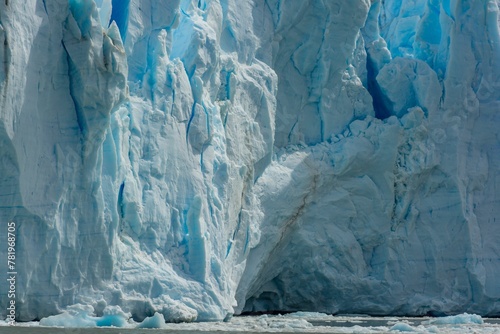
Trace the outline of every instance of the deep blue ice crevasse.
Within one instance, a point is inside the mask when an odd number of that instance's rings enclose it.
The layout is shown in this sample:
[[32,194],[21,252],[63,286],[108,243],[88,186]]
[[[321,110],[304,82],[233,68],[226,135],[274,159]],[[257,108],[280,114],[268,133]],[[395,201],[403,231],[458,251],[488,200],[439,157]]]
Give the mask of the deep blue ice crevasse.
[[124,210],[123,195],[125,183],[123,182],[122,182],[119,188],[117,202],[117,210],[119,214],[120,219],[123,219],[125,216]]
[[0,70],[0,86],[8,78],[9,72],[9,66],[11,59],[11,51],[9,45],[8,36],[0,20],[0,55],[1,59]]
[[[69,85],[69,94],[73,103],[75,108],[78,127],[82,136],[80,139],[83,148],[85,134],[87,130],[86,129],[86,124],[85,119],[79,111],[79,108],[75,92],[73,80],[70,80]],[[62,40],[62,45],[65,51],[67,56],[68,70],[68,75],[71,79],[71,73],[74,65],[73,64],[68,50],[65,44]]]
[[44,8],[46,14],[48,15],[47,7],[46,2],[46,0],[42,0],[42,1]]
[[189,140],[189,134],[192,122],[196,113],[196,102],[195,102],[192,107],[190,117],[187,124],[186,129],[186,141],[188,144]]
[[367,55],[367,60],[366,64],[367,68],[367,89],[372,98],[373,107],[375,112],[375,116],[380,119],[384,119],[390,116],[391,114],[383,101],[382,93],[377,83],[376,78],[382,68],[391,61],[391,55],[388,49],[385,41],[380,35],[379,27],[380,1],[376,1],[372,3],[369,11],[365,25],[361,30],[363,38],[365,42],[365,48]]
[[119,29],[123,42],[126,40],[126,35],[128,24],[129,10],[130,0],[112,0],[112,11],[111,15],[110,22],[115,21]]
[[379,119],[385,119],[391,116],[391,113],[383,101],[382,93],[378,84],[376,80],[378,73],[375,66],[373,61],[370,56],[368,56],[367,63],[367,82],[368,86],[367,89],[372,97],[373,102],[373,106],[375,113],[375,117]]
[[198,0],[197,7],[202,10],[205,10],[207,6],[207,4],[205,0]]

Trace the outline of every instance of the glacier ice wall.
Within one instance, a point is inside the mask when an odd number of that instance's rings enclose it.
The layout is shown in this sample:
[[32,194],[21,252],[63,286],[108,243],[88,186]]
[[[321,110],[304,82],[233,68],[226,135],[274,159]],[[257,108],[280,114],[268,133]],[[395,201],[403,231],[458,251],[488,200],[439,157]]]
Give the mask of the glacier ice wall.
[[259,199],[261,242],[250,252],[237,295],[239,311],[260,311],[270,309],[304,309],[333,312],[384,314],[438,314],[459,312],[464,309],[485,314],[498,314],[499,287],[494,283],[499,273],[498,218],[499,152],[498,137],[494,128],[498,124],[500,59],[498,33],[498,3],[491,1],[373,1],[361,34],[365,44],[367,68],[365,86],[372,96],[375,115],[383,121],[370,117],[353,121],[342,131],[321,144],[292,146],[277,151],[277,157],[256,183],[255,192]]
[[[99,316],[107,305],[118,305],[139,320],[160,311],[168,321],[217,320],[245,311],[287,310],[410,315],[474,312],[486,315],[500,315],[500,276],[499,171],[500,49],[498,1],[434,0],[318,0],[296,1],[274,0],[30,0],[22,2],[0,1],[0,224],[5,231],[8,220],[17,223],[17,319],[40,319],[78,303],[90,305]],[[0,304],[8,302],[4,279],[0,283]]]

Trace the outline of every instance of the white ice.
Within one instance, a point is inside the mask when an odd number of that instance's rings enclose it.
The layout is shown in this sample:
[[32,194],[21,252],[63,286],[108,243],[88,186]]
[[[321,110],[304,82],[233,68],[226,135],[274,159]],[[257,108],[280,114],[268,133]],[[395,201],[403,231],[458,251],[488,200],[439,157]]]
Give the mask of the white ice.
[[[157,314],[169,322],[220,321],[238,313],[276,310],[381,315],[449,315],[467,312],[482,315],[500,315],[500,197],[500,137],[500,48],[498,1],[402,0],[265,0],[28,0],[0,2],[0,225],[0,245],[6,244],[6,222],[16,222],[17,320],[50,319],[64,321],[79,304],[100,320],[115,306],[139,321]],[[6,280],[0,280],[0,306],[8,302]],[[94,324],[97,319],[81,317],[81,325]],[[0,247],[0,259],[7,259],[7,247]],[[1,260],[0,272],[7,273],[6,262]]]

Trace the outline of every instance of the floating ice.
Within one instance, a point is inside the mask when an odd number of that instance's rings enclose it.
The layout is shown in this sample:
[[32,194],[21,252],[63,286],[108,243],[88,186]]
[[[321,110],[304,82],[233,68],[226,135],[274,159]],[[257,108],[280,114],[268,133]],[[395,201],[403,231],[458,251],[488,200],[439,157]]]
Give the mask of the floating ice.
[[[280,315],[272,316],[252,316],[234,317],[229,321],[225,322],[183,323],[178,324],[164,323],[162,315],[157,312],[154,316],[146,318],[143,322],[139,323],[129,320],[126,328],[131,330],[135,328],[151,328],[151,333],[162,331],[200,333],[236,333],[241,332],[278,333],[282,332],[319,333],[382,333],[397,332],[436,333],[446,334],[465,333],[489,334],[498,333],[500,324],[486,322],[482,324],[473,323],[463,324],[448,324],[430,325],[417,318],[402,318],[392,317],[388,318],[372,317],[356,317],[342,316],[330,317],[330,321],[319,324],[317,316],[306,317],[305,313],[300,319]],[[5,321],[0,320],[0,332],[8,334],[14,334],[19,331],[19,327],[36,332],[39,324],[35,322],[19,323],[14,326],[8,326]],[[94,333],[98,331],[97,327],[81,329],[82,333]],[[315,324],[313,327],[308,320]],[[55,327],[54,332],[59,331]]]
[[40,324],[41,326],[54,327],[66,327],[70,328],[93,327],[111,327],[109,326],[118,327],[127,327],[128,323],[127,321],[131,315],[124,312],[117,306],[109,306],[104,309],[102,317],[93,316],[94,310],[91,306],[78,304],[68,307],[66,311],[60,314],[41,319]]
[[285,317],[298,318],[317,319],[330,318],[333,316],[324,313],[314,312],[306,312],[298,311],[300,312],[296,312],[290,313],[285,315]]
[[159,313],[155,313],[152,317],[148,317],[141,322],[137,327],[138,328],[162,328],[166,327],[165,322],[164,316],[163,315]]
[[402,322],[398,322],[390,328],[391,331],[408,332],[413,332],[417,331],[414,327],[406,323]]
[[481,316],[480,316],[476,314],[472,314],[464,313],[465,314],[461,314],[453,316],[442,317],[435,319],[429,320],[428,323],[437,325],[452,324],[460,325],[461,324],[483,324],[484,322]]

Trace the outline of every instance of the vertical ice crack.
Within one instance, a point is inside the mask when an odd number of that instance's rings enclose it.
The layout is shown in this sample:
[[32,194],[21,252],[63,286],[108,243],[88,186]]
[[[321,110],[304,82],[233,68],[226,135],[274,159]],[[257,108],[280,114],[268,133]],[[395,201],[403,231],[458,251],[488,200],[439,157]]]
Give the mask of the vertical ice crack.
[[69,87],[68,87],[71,100],[75,109],[77,123],[81,134],[80,138],[80,142],[82,149],[82,151],[79,158],[83,161],[84,153],[83,154],[84,141],[83,143],[84,127],[82,117],[78,110],[79,110],[74,91],[73,82],[71,79],[72,75],[71,70],[73,66],[71,58],[69,53],[66,47],[64,40],[62,40],[61,43],[66,54],[66,58],[67,62],[68,70]]
[[46,0],[42,0],[45,12],[47,15],[48,17],[48,12],[46,2]]
[[191,124],[194,118],[196,112],[196,108],[197,102],[195,102],[192,107],[192,108],[189,120],[188,119],[188,123],[186,127],[186,143],[189,143],[189,135]]
[[[0,85],[5,81],[7,84],[9,76],[9,70],[11,58],[11,53],[7,31],[4,28],[0,20],[0,53],[2,56],[2,72],[0,72]],[[6,83],[3,90],[6,90],[7,85]]]

